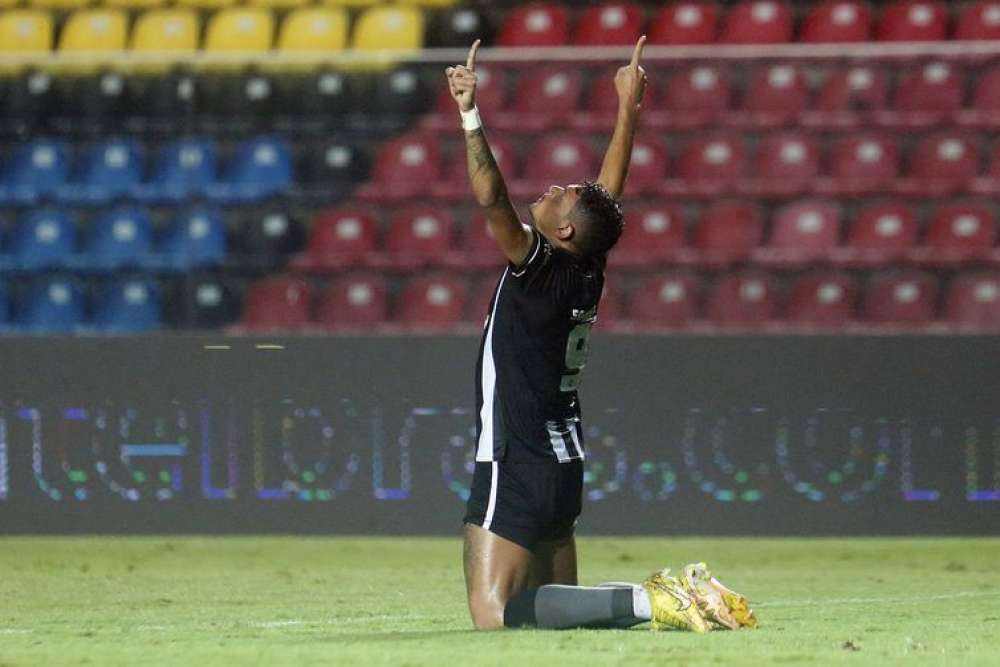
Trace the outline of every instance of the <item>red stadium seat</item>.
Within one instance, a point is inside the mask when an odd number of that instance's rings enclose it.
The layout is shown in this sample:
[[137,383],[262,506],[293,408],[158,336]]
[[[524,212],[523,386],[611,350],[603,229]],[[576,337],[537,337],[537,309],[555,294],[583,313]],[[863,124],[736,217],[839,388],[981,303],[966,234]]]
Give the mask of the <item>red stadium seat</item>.
[[954,35],[956,39],[965,40],[1000,40],[1000,5],[994,0],[980,0],[965,6],[959,13],[956,24]]
[[303,279],[290,277],[273,277],[260,280],[252,284],[247,292],[243,322],[250,331],[288,331],[300,329],[308,324],[310,319],[311,288]]
[[516,88],[510,110],[496,113],[487,121],[495,129],[527,132],[537,132],[568,121],[569,117],[577,108],[583,89],[583,77],[580,70],[567,69],[565,65],[553,67],[534,68],[522,77]]
[[886,109],[888,90],[887,77],[881,68],[864,65],[857,65],[847,68],[834,70],[823,84],[812,108],[802,113],[802,121],[804,125],[824,127],[852,127],[858,125],[870,111]]
[[476,284],[465,308],[464,321],[480,326],[485,326],[485,321],[490,311],[491,302],[497,286],[498,280],[496,276],[490,276],[482,279]]
[[441,159],[438,139],[433,135],[422,133],[412,133],[392,140],[382,145],[378,152],[373,172],[373,181],[358,188],[355,193],[358,198],[368,200],[398,200],[424,195],[434,183],[441,180]]
[[613,276],[606,276],[601,299],[598,306],[598,318],[594,328],[601,330],[613,328],[617,325],[621,324],[624,312],[621,294],[616,284]]
[[[614,79],[617,67],[600,71],[590,77],[590,83],[585,94],[585,101],[582,107],[573,112],[570,117],[570,124],[575,128],[588,132],[603,131],[610,131],[614,126],[617,118],[618,98],[615,88]],[[645,100],[653,99],[655,93],[647,87]]]
[[754,255],[755,262],[784,267],[802,265],[815,262],[826,257],[830,249],[838,244],[840,231],[840,210],[836,203],[820,200],[805,200],[786,205],[776,211],[769,240],[766,246],[757,250]]
[[626,223],[621,238],[609,256],[609,261],[612,265],[629,266],[649,266],[668,261],[676,261],[685,248],[686,220],[679,206],[663,204],[626,208]]
[[956,114],[956,120],[959,124],[972,126],[994,128],[1000,126],[1000,66],[982,70],[977,78],[971,103],[967,109],[960,110]]
[[865,297],[864,312],[865,320],[870,324],[901,326],[917,326],[926,325],[933,319],[937,288],[936,281],[926,273],[907,271],[873,276],[868,284]]
[[819,168],[819,149],[813,137],[796,132],[786,132],[766,137],[761,143],[753,160],[751,175],[741,182],[740,188],[744,193],[757,196],[768,195],[788,196],[806,190],[816,178]]
[[800,40],[809,43],[831,43],[864,42],[869,40],[872,20],[872,12],[868,4],[859,0],[824,0],[811,8],[804,19],[800,33]]
[[318,322],[324,329],[335,331],[349,331],[361,329],[369,329],[386,322],[388,307],[388,292],[385,279],[381,274],[360,273],[343,276],[333,281],[323,294],[319,303],[317,316]]
[[911,261],[929,266],[942,266],[985,260],[990,259],[997,236],[997,221],[992,207],[985,203],[977,202],[954,202],[942,205],[933,214],[927,228],[925,243],[922,247],[912,249],[909,254]]
[[944,62],[932,62],[910,72],[900,82],[893,99],[893,109],[880,115],[880,121],[887,124],[913,126],[923,126],[936,125],[950,118],[962,106],[965,84],[963,78],[957,70]]
[[721,201],[709,205],[704,211],[699,222],[694,226],[693,245],[699,252],[699,262],[706,265],[723,265],[736,261],[746,259],[761,242],[763,234],[763,213],[758,205],[742,201]]
[[629,314],[633,324],[637,329],[658,328],[682,328],[688,326],[698,318],[698,303],[700,287],[696,278],[686,274],[669,274],[647,277],[632,292]]
[[989,158],[989,163],[986,174],[980,177],[974,179],[968,189],[978,194],[995,196],[1000,195],[1000,141],[993,144]]
[[724,20],[720,41],[729,44],[777,44],[791,41],[794,24],[792,12],[788,5],[778,0],[741,0],[730,8]]
[[910,205],[897,201],[886,201],[868,205],[857,212],[850,226],[846,245],[832,249],[830,257],[833,262],[846,267],[857,268],[888,265],[901,260],[905,254],[917,241],[919,227],[915,213]]
[[512,194],[519,197],[541,195],[551,184],[566,185],[594,178],[598,171],[597,157],[589,143],[582,138],[571,136],[556,136],[543,139],[537,143],[525,158],[524,180],[510,182],[509,187]]
[[760,125],[779,125],[793,122],[806,109],[809,93],[802,73],[796,66],[789,64],[777,64],[755,69],[750,75],[741,111],[730,114],[730,120],[739,124]]
[[386,237],[386,258],[391,266],[409,268],[442,263],[451,248],[453,225],[450,213],[446,210],[419,206],[400,209],[392,217]]
[[562,4],[536,2],[522,6],[511,11],[501,27],[498,42],[501,47],[534,47],[563,46],[569,43],[569,10]]
[[635,138],[633,145],[626,189],[626,193],[631,194],[648,193],[655,192],[666,177],[668,169],[668,156],[666,144],[657,135],[645,134]]
[[710,321],[719,326],[740,328],[764,325],[774,321],[778,304],[776,289],[770,278],[766,275],[750,273],[748,274],[734,274],[723,276],[712,291],[708,299],[707,314]]
[[461,268],[487,268],[503,266],[507,261],[492,234],[484,214],[478,213],[468,222],[464,226],[460,248],[446,256],[446,265]]
[[952,132],[928,136],[916,146],[910,159],[908,178],[901,180],[897,185],[897,190],[901,193],[924,197],[929,196],[941,196],[964,190],[976,176],[979,168],[979,158],[976,145],[969,137]]
[[331,209],[322,213],[312,225],[306,251],[293,259],[293,267],[302,270],[330,270],[359,265],[371,259],[376,249],[377,230],[375,222],[368,212],[362,209],[348,207]]
[[400,297],[397,321],[408,328],[436,330],[453,328],[462,321],[467,288],[464,280],[445,274],[433,274],[412,279],[406,286]]
[[704,138],[691,140],[684,148],[679,158],[677,173],[680,180],[668,180],[663,183],[662,192],[667,195],[701,194],[708,195],[730,191],[745,172],[746,152],[743,140],[739,137],[721,134]]
[[657,12],[651,21],[648,30],[649,43],[653,45],[693,45],[714,43],[716,39],[718,19],[718,8],[714,3],[702,2],[669,3]]
[[580,16],[576,25],[573,42],[580,46],[621,46],[634,44],[640,36],[643,25],[643,13],[641,7],[631,2],[608,2],[584,10]]
[[644,112],[643,124],[649,127],[698,127],[713,123],[730,107],[731,88],[727,69],[712,65],[699,65],[688,69],[683,69],[672,76],[662,90],[662,96],[652,107]]
[[800,278],[794,283],[786,306],[785,319],[792,324],[813,327],[842,327],[852,322],[857,293],[857,289],[852,279],[847,275],[839,273],[809,274]]
[[876,36],[879,41],[938,41],[946,39],[948,23],[947,9],[944,3],[933,0],[903,0],[886,5],[877,27]]
[[859,135],[850,135],[837,140],[832,147],[829,161],[831,170],[830,177],[820,177],[814,186],[817,191],[827,194],[861,194],[882,191],[892,186],[898,174],[899,152],[897,145],[888,137],[872,133],[863,133]]
[[[476,105],[487,123],[495,114],[505,110],[507,103],[507,72],[502,68],[486,64],[476,65],[477,80]],[[439,131],[455,131],[461,127],[456,103],[447,86],[441,85],[434,111],[421,119],[421,127]]]
[[[463,142],[456,145],[453,152],[445,163],[445,174],[443,179],[439,182],[432,184],[430,191],[433,196],[439,199],[469,201],[472,196],[468,174],[468,159],[466,146]],[[499,168],[506,179],[516,179],[519,175],[516,152],[513,143],[501,136],[492,133],[489,137],[489,145]]]
[[958,276],[951,284],[946,297],[944,312],[945,319],[950,323],[960,326],[996,330],[1000,329],[1000,273],[976,273]]

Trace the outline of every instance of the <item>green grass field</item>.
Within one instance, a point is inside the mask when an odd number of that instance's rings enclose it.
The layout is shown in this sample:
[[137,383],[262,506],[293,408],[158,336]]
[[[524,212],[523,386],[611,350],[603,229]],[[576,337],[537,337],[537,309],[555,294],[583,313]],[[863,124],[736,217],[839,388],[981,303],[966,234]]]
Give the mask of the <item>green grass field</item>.
[[1000,539],[580,539],[581,583],[639,579],[653,569],[697,559],[707,560],[721,580],[751,597],[763,627],[757,631],[717,632],[703,636],[677,632],[655,633],[642,626],[626,631],[510,631],[480,634],[471,630],[465,608],[458,539],[370,538],[160,538],[0,538],[0,665],[332,665],[569,665],[833,663],[862,664],[1000,664]]

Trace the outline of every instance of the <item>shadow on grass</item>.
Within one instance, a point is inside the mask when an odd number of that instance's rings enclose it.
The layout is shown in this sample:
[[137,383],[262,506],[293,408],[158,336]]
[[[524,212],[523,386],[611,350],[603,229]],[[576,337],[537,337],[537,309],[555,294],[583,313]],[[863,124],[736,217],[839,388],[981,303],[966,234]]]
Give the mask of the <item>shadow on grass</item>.
[[349,642],[382,642],[387,641],[396,642],[400,641],[434,639],[447,637],[474,636],[483,634],[473,629],[464,629],[436,630],[391,630],[380,632],[337,633],[319,641],[338,643]]

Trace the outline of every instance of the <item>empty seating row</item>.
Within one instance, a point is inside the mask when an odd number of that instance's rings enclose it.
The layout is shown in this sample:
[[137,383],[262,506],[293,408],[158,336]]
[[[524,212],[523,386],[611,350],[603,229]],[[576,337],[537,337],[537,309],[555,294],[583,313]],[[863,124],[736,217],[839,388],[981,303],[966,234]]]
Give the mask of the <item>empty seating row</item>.
[[[647,66],[650,80],[644,101],[643,126],[649,128],[677,128],[713,125],[750,126],[801,125],[823,127],[853,127],[861,124],[894,127],[919,127],[937,124],[992,125],[1000,122],[1000,66],[964,67],[938,59],[930,61],[911,61],[897,71],[889,66],[869,64],[818,66],[790,60],[764,65],[745,66],[720,62],[661,69],[656,63]],[[568,126],[585,130],[612,128],[618,99],[613,89],[614,69],[589,72],[561,65],[535,67],[512,82],[512,69],[488,65],[479,67],[477,102],[487,126],[496,130],[535,131]],[[454,104],[444,87],[439,88],[435,111],[421,120],[425,129],[452,130],[455,126]]]
[[[27,6],[61,10],[69,10],[87,7],[94,4],[106,6],[133,9],[147,9],[173,4],[178,6],[209,10],[230,7],[242,4],[241,0],[26,0]],[[319,4],[329,7],[362,10],[387,5],[407,5],[431,9],[448,7],[457,4],[460,0],[322,0]],[[313,4],[312,0],[249,0],[246,4],[251,6],[281,8],[295,8]],[[4,0],[4,6],[13,6],[19,4],[19,0]]]
[[14,299],[13,291],[0,282],[0,333],[119,333],[143,332],[158,329],[161,325],[161,293],[157,282],[142,278],[114,280],[104,285],[88,300],[84,286],[75,278],[54,276],[37,279],[25,288],[19,298]]
[[[724,275],[710,285],[694,274],[678,273],[655,275],[640,279],[624,300],[614,282],[609,282],[599,309],[599,326],[615,325],[622,328],[680,328],[703,324],[741,328],[780,324],[819,327],[843,327],[856,323],[896,326],[923,326],[939,319],[951,324],[994,329],[1000,327],[1000,273],[972,273],[956,277],[943,294],[937,279],[923,272],[892,272],[875,274],[861,282],[844,273],[808,273],[791,282],[787,289],[773,276],[758,271]],[[272,277],[253,283],[246,295],[243,323],[251,330],[299,330],[309,327],[349,330],[368,329],[391,324],[415,328],[448,329],[464,326],[481,326],[496,285],[495,276],[474,283],[454,274],[430,274],[413,278],[392,299],[390,285],[381,274],[359,273],[335,278],[321,293],[301,277]]]
[[[961,192],[988,194],[1000,192],[1000,143],[994,144],[987,159],[980,135],[958,131],[938,132],[918,138],[868,131],[821,137],[798,131],[784,131],[761,136],[754,151],[742,134],[715,132],[690,136],[676,151],[672,161],[667,141],[651,132],[638,136],[634,145],[628,186],[630,193],[685,197],[702,197],[729,194],[782,197],[807,192],[829,195],[849,195],[882,192],[921,197]],[[419,198],[464,199],[469,196],[465,150],[459,143],[446,155],[439,137],[418,132],[401,136],[381,145],[374,162],[371,180],[356,191],[357,198],[378,201]],[[529,142],[520,142],[499,134],[491,137],[491,146],[514,197],[534,197],[553,183],[570,183],[591,178],[598,172],[605,139],[555,133]],[[518,145],[524,146],[522,155],[518,156]]]
[[0,205],[26,205],[49,199],[75,204],[101,204],[118,199],[134,199],[142,201],[178,201],[192,197],[205,197],[221,202],[243,202],[256,200],[286,191],[292,183],[291,149],[285,140],[270,135],[246,139],[237,146],[225,170],[219,170],[216,147],[205,139],[182,139],[161,148],[148,178],[145,173],[143,147],[134,139],[116,138],[91,144],[73,165],[70,153],[70,145],[62,140],[46,138],[34,139],[15,148],[5,159],[0,177]]

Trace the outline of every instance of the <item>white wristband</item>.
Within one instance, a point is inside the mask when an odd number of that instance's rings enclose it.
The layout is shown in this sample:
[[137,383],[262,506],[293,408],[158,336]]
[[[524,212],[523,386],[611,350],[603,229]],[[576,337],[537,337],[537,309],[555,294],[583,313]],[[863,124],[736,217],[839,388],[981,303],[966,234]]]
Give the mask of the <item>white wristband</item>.
[[474,106],[473,108],[467,111],[460,111],[462,126],[465,131],[473,131],[478,129],[482,126],[478,108]]

